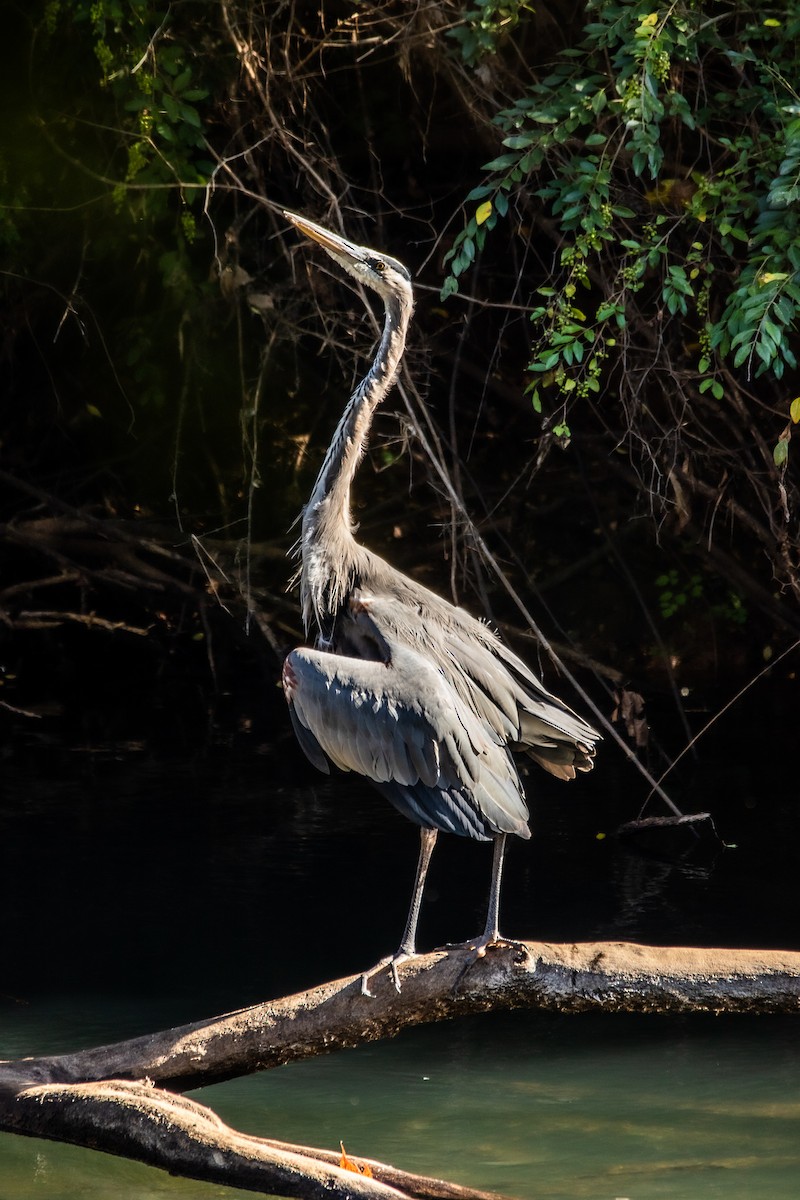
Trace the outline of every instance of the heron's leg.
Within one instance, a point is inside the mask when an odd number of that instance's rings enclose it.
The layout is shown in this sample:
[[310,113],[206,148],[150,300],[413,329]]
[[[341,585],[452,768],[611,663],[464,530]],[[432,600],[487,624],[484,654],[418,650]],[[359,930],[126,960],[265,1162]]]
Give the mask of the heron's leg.
[[394,959],[410,957],[416,953],[415,944],[416,932],[427,873],[439,830],[422,827],[420,831],[420,851],[411,903],[402,940]]
[[499,930],[499,908],[503,866],[507,835],[499,831],[494,837],[492,870],[486,922],[483,933],[477,938],[455,945],[447,945],[448,949],[468,949],[474,952],[473,963],[476,958],[485,956],[488,947],[497,943],[522,945],[501,937]]
[[500,940],[499,925],[499,911],[500,895],[506,840],[506,833],[499,832],[494,836],[492,871],[489,895],[487,917],[484,932],[478,942],[479,953],[485,953],[486,946]]
[[527,948],[524,943],[502,937],[499,931],[499,903],[506,839],[506,834],[501,832],[496,834],[494,839],[492,873],[490,887],[487,917],[484,931],[480,937],[464,944],[460,948],[472,951],[460,971],[453,986],[453,994],[457,992],[463,978],[480,958],[485,956],[488,948],[493,946],[513,947],[527,956]]
[[436,829],[420,828],[420,849],[411,903],[401,943],[396,953],[389,959],[383,960],[373,969],[363,974],[361,989],[362,995],[372,996],[368,984],[369,976],[386,965],[391,964],[392,979],[397,992],[402,991],[396,967],[408,958],[414,956],[416,952],[415,946],[416,932],[427,873],[438,833]]

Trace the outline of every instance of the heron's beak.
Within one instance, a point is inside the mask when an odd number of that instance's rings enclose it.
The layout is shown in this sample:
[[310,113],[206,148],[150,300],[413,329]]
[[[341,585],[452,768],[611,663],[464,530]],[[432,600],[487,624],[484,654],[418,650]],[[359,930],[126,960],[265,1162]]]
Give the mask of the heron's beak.
[[362,248],[335,234],[307,219],[284,209],[283,216],[302,233],[319,244],[330,253],[346,260],[355,261],[363,261],[364,255]]

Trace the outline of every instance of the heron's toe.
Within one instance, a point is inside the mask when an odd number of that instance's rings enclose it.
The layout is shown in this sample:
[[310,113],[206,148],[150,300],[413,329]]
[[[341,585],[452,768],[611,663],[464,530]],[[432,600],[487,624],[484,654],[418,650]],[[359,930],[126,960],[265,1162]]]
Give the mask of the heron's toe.
[[361,995],[374,998],[374,992],[370,991],[369,980],[386,968],[390,967],[390,974],[393,985],[398,995],[402,989],[397,967],[411,958],[414,955],[400,948],[396,953],[381,960],[374,966],[363,973],[361,977]]

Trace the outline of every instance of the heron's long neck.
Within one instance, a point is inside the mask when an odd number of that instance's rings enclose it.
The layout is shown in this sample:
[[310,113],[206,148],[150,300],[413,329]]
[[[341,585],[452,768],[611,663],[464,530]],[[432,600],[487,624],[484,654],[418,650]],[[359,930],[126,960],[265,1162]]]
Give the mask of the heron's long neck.
[[391,296],[387,302],[385,322],[381,341],[371,368],[350,399],[338,424],[303,516],[301,551],[302,556],[301,595],[304,619],[307,629],[314,619],[322,629],[337,612],[349,589],[358,548],[354,538],[351,508],[351,487],[357,469],[365,450],[374,412],[391,388],[403,353],[412,304]]

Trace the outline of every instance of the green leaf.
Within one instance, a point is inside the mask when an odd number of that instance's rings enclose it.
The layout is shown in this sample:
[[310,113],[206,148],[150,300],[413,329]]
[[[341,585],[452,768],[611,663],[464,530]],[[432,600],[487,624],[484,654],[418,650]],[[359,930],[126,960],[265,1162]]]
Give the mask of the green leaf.
[[177,102],[167,93],[163,93],[161,99],[164,110],[172,123],[177,123],[179,119],[179,108]]
[[775,351],[772,344],[763,339],[755,343],[754,349],[756,354],[765,367],[769,367],[772,363],[775,356]]
[[788,459],[788,440],[782,439],[778,441],[773,450],[773,459],[776,466],[780,468],[785,465]]
[[507,154],[499,156],[488,163],[484,164],[482,169],[488,171],[504,171],[513,166],[519,161],[519,155],[515,154]]
[[180,112],[181,116],[186,123],[196,128],[202,128],[202,122],[200,117],[196,110],[191,106],[183,103],[180,107]]
[[440,294],[440,300],[444,301],[458,292],[458,281],[451,275],[446,278],[442,287]]

